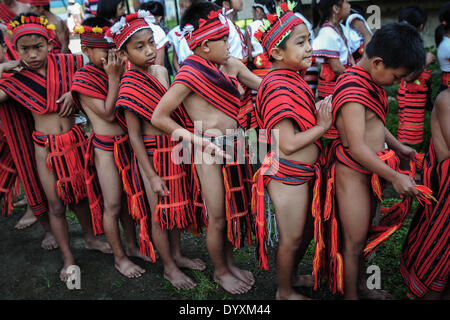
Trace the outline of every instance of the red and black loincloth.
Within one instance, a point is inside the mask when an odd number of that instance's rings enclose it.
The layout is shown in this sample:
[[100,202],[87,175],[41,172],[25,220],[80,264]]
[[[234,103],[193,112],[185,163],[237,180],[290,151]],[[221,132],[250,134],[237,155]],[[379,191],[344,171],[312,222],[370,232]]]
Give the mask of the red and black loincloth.
[[449,280],[450,264],[450,159],[446,159],[440,162],[437,161],[435,152],[432,141],[430,141],[430,146],[423,165],[423,181],[424,185],[432,189],[437,199],[437,203],[426,203],[423,205],[419,205],[412,221],[409,232],[403,247],[401,258],[400,270],[403,278],[410,291],[417,297],[421,297],[431,291],[438,292],[443,292]]
[[[334,152],[334,157],[335,161],[328,172],[327,177],[327,183],[325,203],[323,216],[324,226],[326,255],[320,263],[323,273],[328,279],[330,289],[334,294],[338,291],[343,293],[343,260],[341,252],[341,236],[340,223],[338,215],[335,185],[335,164],[337,162],[361,173],[371,175],[371,187],[374,199],[380,204],[383,200],[382,183],[377,174],[371,172],[358,163],[351,155],[348,147],[344,147],[338,139],[331,152]],[[374,250],[381,245],[395,233],[402,225],[410,209],[412,202],[412,197],[405,197],[401,202],[397,203],[390,207],[381,209],[381,219],[379,225],[372,225],[369,229],[368,240],[363,252],[365,258],[369,257]],[[384,152],[378,152],[377,155],[383,162],[396,171],[406,174],[413,178],[417,169],[420,165],[423,154],[417,154],[415,161],[410,161],[410,169],[406,171],[399,170],[400,160],[393,150],[386,149]],[[431,190],[423,186],[415,185],[420,192],[416,199],[422,202],[429,202],[432,197]]]
[[[265,207],[264,190],[271,180],[278,181],[288,185],[293,185],[297,186],[306,183],[314,183],[313,194],[313,199],[311,205],[312,216],[315,222],[315,240],[318,245],[316,248],[317,255],[323,247],[323,240],[320,221],[321,211],[320,193],[321,191],[321,179],[322,175],[319,161],[313,165],[297,161],[283,159],[277,157],[275,153],[271,152],[265,158],[260,169],[256,173],[253,179],[252,202],[252,210],[255,222],[256,242],[256,252],[258,257],[260,269],[268,270],[267,248],[266,243],[268,237],[267,230],[267,224],[265,214]],[[315,258],[313,264],[313,275],[320,270],[314,266]]]
[[44,133],[33,131],[33,140],[35,145],[48,150],[46,165],[49,171],[55,175],[56,179],[56,190],[59,198],[63,201],[65,205],[70,204],[75,204],[87,197],[86,183],[84,173],[84,155],[86,151],[87,143],[86,136],[79,125],[75,125],[70,131],[59,135],[47,135]]
[[17,172],[14,165],[13,159],[2,128],[1,121],[0,124],[0,204],[3,198],[1,213],[2,216],[7,216],[11,214],[12,208],[12,202],[13,190],[14,186],[18,187],[18,179]]
[[[203,138],[209,139],[216,145],[223,149],[224,152],[231,156],[231,159],[219,159],[222,163],[222,172],[224,180],[226,217],[227,225],[227,238],[235,248],[239,248],[244,244],[243,239],[246,238],[248,244],[253,245],[251,235],[253,226],[251,210],[251,195],[253,171],[249,161],[249,156],[245,146],[245,137],[242,129],[238,129],[235,134],[219,136],[213,136],[206,133],[201,133]],[[199,184],[197,189],[202,190],[197,176],[195,182]],[[195,169],[195,160],[192,165],[194,171]]]
[[153,166],[157,174],[165,183],[169,191],[167,195],[158,197],[158,202],[155,209],[154,216],[156,222],[159,222],[161,229],[172,230],[175,228],[180,230],[187,231],[190,225],[197,225],[196,218],[193,212],[191,196],[188,187],[188,179],[184,163],[176,163],[177,159],[175,153],[178,142],[172,140],[170,135],[165,135],[149,136],[143,135],[143,140],[147,153],[152,160]]
[[400,84],[397,97],[399,107],[398,110],[398,114],[399,124],[397,134],[397,139],[401,142],[405,142],[411,144],[417,144],[423,142],[423,134],[425,110],[430,102],[431,86],[431,69],[424,71],[414,82],[407,82],[403,78]]

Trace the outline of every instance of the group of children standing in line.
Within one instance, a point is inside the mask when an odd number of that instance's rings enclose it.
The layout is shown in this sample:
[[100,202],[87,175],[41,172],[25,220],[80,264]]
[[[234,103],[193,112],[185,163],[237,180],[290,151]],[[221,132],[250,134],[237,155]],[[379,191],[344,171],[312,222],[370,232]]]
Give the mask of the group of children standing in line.
[[[3,19],[12,36],[3,35],[0,70],[0,179],[4,214],[11,212],[12,190],[20,178],[30,208],[46,232],[43,247],[60,249],[63,259],[60,280],[68,279],[67,268],[76,263],[70,247],[69,234],[65,213],[67,205],[75,212],[82,227],[87,248],[113,254],[115,268],[126,277],[137,278],[146,270],[128,258],[136,256],[148,262],[163,261],[165,278],[178,289],[188,289],[197,285],[182,269],[205,270],[205,261],[182,255],[180,232],[206,233],[206,245],[214,270],[214,281],[231,294],[246,294],[255,284],[254,274],[233,264],[233,250],[253,243],[260,268],[268,270],[267,243],[268,235],[265,190],[273,203],[279,238],[275,261],[278,284],[276,299],[307,299],[293,288],[328,284],[331,293],[342,293],[346,299],[390,297],[385,291],[366,288],[361,265],[370,254],[400,228],[416,198],[420,203],[401,255],[401,274],[414,296],[437,299],[448,296],[450,216],[450,133],[448,129],[450,114],[448,82],[436,100],[431,117],[432,141],[425,157],[398,140],[386,128],[388,102],[385,87],[402,81],[403,110],[407,110],[418,94],[407,83],[421,77],[429,63],[419,31],[424,25],[415,26],[405,13],[404,23],[389,23],[372,34],[361,14],[351,14],[347,0],[321,0],[317,6],[322,25],[312,44],[313,27],[300,12],[297,2],[254,1],[255,20],[244,33],[232,22],[242,5],[241,0],[192,1],[183,13],[180,25],[165,37],[150,11],[142,10],[124,16],[117,6],[115,22],[101,16],[91,16],[74,29],[80,35],[81,49],[90,62],[83,65],[83,56],[64,53],[55,45],[57,37],[49,17],[17,9],[22,5],[0,3],[15,14]],[[265,142],[271,146],[257,171],[250,165],[243,132],[257,128],[266,130]],[[449,2],[440,11],[438,59],[449,63],[448,48],[442,48],[449,36]],[[297,275],[297,267],[314,237],[315,247],[312,275]],[[175,76],[172,84],[162,58],[168,39],[173,39]],[[383,188],[388,182],[402,198],[401,202],[380,210]],[[88,139],[74,114],[84,112],[93,127]],[[187,162],[176,161],[180,145],[193,147],[195,153],[182,153]],[[30,1],[37,8],[47,9],[48,1]],[[375,212],[382,212],[379,224],[372,224]],[[415,184],[416,173],[423,175],[422,184]],[[125,246],[121,243],[119,220],[125,237]],[[94,238],[104,232],[107,243]],[[241,149],[245,157],[235,159]]]

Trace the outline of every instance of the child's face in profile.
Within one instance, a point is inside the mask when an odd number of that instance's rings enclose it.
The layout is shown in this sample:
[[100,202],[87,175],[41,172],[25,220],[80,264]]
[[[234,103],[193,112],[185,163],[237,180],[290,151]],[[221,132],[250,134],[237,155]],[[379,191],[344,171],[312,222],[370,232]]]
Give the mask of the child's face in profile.
[[90,60],[88,61],[98,67],[103,68],[103,64],[102,59],[103,57],[106,61],[107,59],[109,50],[106,48],[95,48],[83,47],[82,50]]
[[243,1],[241,0],[231,0],[230,5],[231,3],[231,8],[235,10],[234,11],[238,12],[242,11],[243,7]]
[[313,52],[310,40],[310,35],[306,25],[303,23],[294,27],[286,42],[286,49],[280,49],[282,60],[278,60],[284,65],[285,68],[296,71],[301,70],[305,70],[311,66],[312,60],[312,54]]
[[120,17],[125,14],[126,10],[125,4],[124,1],[122,1],[117,5],[116,12],[116,17]]
[[228,40],[228,36],[226,36],[218,40],[209,40],[207,43],[208,47],[210,50],[208,54],[208,60],[209,60],[214,63],[217,64],[221,65],[226,64],[229,57],[229,52],[230,46]]
[[386,68],[383,62],[379,62],[379,63],[375,65],[371,72],[371,76],[376,83],[381,86],[388,86],[399,83],[402,78],[406,76],[410,73],[405,67],[393,68]]
[[36,71],[45,66],[49,49],[48,40],[42,36],[36,35],[25,35],[18,39],[15,46],[18,53],[20,57],[29,68]]
[[125,54],[130,62],[135,66],[143,68],[147,68],[155,63],[156,55],[157,54],[156,45],[154,41],[152,29],[142,29],[134,34],[126,45],[127,51]]

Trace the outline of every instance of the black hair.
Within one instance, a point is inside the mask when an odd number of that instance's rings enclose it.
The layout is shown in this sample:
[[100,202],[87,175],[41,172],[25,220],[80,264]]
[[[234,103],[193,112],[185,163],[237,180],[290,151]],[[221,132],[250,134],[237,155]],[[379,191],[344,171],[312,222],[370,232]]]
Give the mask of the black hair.
[[[265,6],[269,12],[269,13],[274,14],[276,11],[276,6],[274,0],[254,0],[255,5],[256,4],[260,4]],[[297,1],[300,3],[301,3],[301,1]]]
[[5,43],[3,35],[3,33],[0,29],[0,45],[3,45]]
[[155,16],[162,16],[162,20],[164,20],[165,14],[165,12],[164,7],[162,3],[158,1],[151,1],[149,2],[143,3],[140,5],[140,9],[145,10],[150,12]]
[[117,12],[117,8],[120,3],[125,2],[125,0],[99,0],[98,3],[97,16],[101,16],[108,19],[112,19],[116,20],[118,17],[116,16]]
[[107,19],[103,17],[99,16],[93,16],[95,17],[90,17],[84,20],[82,23],[83,26],[95,27],[97,26],[101,28],[106,27],[111,27],[112,25],[112,23]]
[[200,18],[206,19],[209,13],[214,10],[215,11],[220,10],[219,6],[213,3],[209,2],[200,2],[192,4],[189,8],[188,7],[181,18],[180,24],[180,28],[183,29],[186,24],[191,24],[196,30],[198,27],[198,23]]
[[417,71],[425,65],[425,52],[423,40],[418,30],[409,24],[401,23],[390,23],[385,25],[376,31],[371,40],[367,45],[365,52],[369,58],[376,57],[382,57],[385,67],[394,69],[402,67],[406,68],[410,72]]
[[353,4],[351,5],[350,14],[357,13],[355,14],[359,14],[364,17],[365,17],[365,12],[363,8],[364,7],[362,7],[358,5],[353,5]]
[[332,8],[334,5],[341,6],[343,2],[343,0],[322,0],[317,4],[317,0],[312,0],[312,10],[313,14],[312,18],[313,22],[313,28],[314,28],[318,25],[323,23],[331,16],[332,12]]
[[439,11],[439,19],[440,23],[438,27],[435,30],[435,40],[436,46],[437,48],[442,41],[445,34],[450,31],[450,2],[448,2],[443,5]]
[[399,12],[398,21],[399,22],[406,22],[418,29],[422,24],[424,27],[427,21],[427,15],[425,11],[421,8],[417,6],[411,6],[409,7],[404,8]]

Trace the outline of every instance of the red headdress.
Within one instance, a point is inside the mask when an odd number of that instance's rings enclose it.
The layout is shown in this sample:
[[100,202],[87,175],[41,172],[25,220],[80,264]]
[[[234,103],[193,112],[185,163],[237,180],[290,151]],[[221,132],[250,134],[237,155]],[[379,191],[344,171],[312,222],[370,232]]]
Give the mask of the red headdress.
[[50,1],[48,0],[29,0],[27,1],[21,1],[23,2],[27,2],[32,6],[45,6],[50,5]]
[[8,26],[9,31],[13,34],[13,43],[16,44],[19,38],[26,35],[37,34],[42,36],[49,40],[54,38],[54,32],[55,26],[51,24],[48,24],[48,19],[43,16],[31,16],[27,17],[23,15],[16,19],[10,22]]
[[229,34],[229,28],[227,20],[221,9],[217,11],[212,11],[208,14],[207,19],[199,18],[199,25],[196,30],[191,24],[186,24],[182,31],[190,49],[193,50],[201,44],[205,40],[217,40],[223,38]]
[[143,10],[139,10],[137,13],[129,14],[123,17],[112,26],[106,34],[106,38],[108,42],[115,44],[117,49],[121,49],[124,43],[132,36],[137,32],[144,29],[153,29],[154,24],[155,20],[154,16],[150,12]]
[[94,27],[78,25],[73,30],[80,35],[80,40],[81,44],[91,48],[114,48],[115,44],[110,42],[105,38],[105,34],[107,33],[110,28],[108,27],[97,27],[99,26]]

